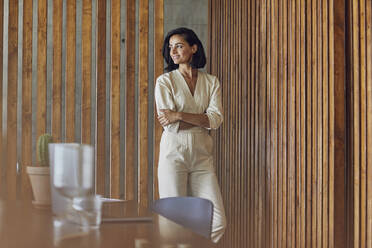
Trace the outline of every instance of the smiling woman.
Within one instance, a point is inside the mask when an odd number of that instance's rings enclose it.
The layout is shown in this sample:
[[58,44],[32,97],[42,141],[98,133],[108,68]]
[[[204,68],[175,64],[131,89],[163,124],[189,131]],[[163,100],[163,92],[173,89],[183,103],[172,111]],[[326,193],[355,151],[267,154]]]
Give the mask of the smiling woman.
[[158,78],[155,88],[155,97],[158,114],[158,119],[164,130],[161,138],[158,169],[159,191],[160,198],[180,196],[191,196],[205,198],[213,202],[214,208],[211,237],[214,242],[218,242],[225,230],[226,224],[226,218],[221,194],[213,165],[213,141],[207,129],[217,129],[223,120],[220,84],[216,77],[198,70],[205,66],[206,59],[203,47],[199,39],[192,30],[185,28],[179,28],[169,32],[165,39],[163,47],[163,56],[168,65],[165,69],[169,71]]

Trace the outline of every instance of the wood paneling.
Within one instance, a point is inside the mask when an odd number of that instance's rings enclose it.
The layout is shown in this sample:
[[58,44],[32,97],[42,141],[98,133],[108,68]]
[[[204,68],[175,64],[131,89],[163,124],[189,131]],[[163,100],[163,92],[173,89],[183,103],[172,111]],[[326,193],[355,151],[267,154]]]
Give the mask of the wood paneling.
[[[331,71],[335,72],[330,74],[330,91],[336,92],[330,99],[330,101],[345,107],[340,107],[330,110],[330,114],[334,116],[333,122],[334,132],[330,137],[331,143],[331,147],[334,146],[334,149],[330,151],[330,159],[334,160],[335,168],[330,169],[330,173],[335,178],[345,178],[346,158],[345,154],[346,142],[346,127],[345,123],[346,112],[345,114],[346,98],[345,85],[336,82],[346,82],[346,70],[345,55],[346,45],[344,40],[345,34],[345,5],[341,5],[330,12],[330,25],[331,29],[330,41],[334,46],[335,51],[329,58],[335,63],[331,64]],[[346,226],[347,228],[345,215],[346,203],[346,187],[345,183],[339,180],[330,183],[330,191],[334,190],[334,199],[330,203],[329,209],[334,209],[330,211],[330,217],[334,216],[334,222],[330,223],[334,230],[334,236],[330,245],[334,245],[334,247],[342,247],[346,242]],[[334,2],[331,0],[330,4]],[[336,203],[338,207],[335,208]]]
[[138,201],[144,206],[148,206],[148,187],[149,183],[148,170],[148,122],[147,123],[148,115],[148,83],[149,75],[148,77],[149,70],[148,66],[149,62],[148,46],[149,30],[149,18],[148,14],[149,8],[149,4],[148,0],[140,0],[139,5],[139,83],[139,102],[138,109],[139,107],[138,122],[139,127],[138,144],[138,161],[139,165],[138,169]]
[[369,168],[372,158],[372,143],[371,134],[372,130],[371,119],[371,86],[372,82],[371,71],[371,58],[370,58],[372,46],[371,39],[371,27],[372,23],[371,14],[371,2],[363,0],[361,1],[348,1],[348,8],[350,12],[348,16],[348,24],[350,35],[347,40],[349,49],[347,55],[348,61],[348,81],[347,88],[350,92],[350,97],[347,102],[348,110],[348,119],[350,119],[351,127],[348,131],[350,139],[347,150],[350,155],[348,159],[349,168],[347,176],[349,184],[350,191],[347,208],[349,215],[349,222],[348,243],[349,247],[372,247],[371,233],[372,221],[371,217],[372,209],[372,196],[370,184],[372,176],[372,172]]
[[19,8],[17,1],[11,1],[9,4],[9,12],[8,43],[8,67],[7,102],[7,117],[6,126],[7,130],[6,141],[7,146],[6,153],[6,163],[7,195],[8,199],[16,199],[17,173],[16,167],[17,161],[17,112],[18,68],[18,12]]
[[[4,137],[3,128],[3,76],[3,48],[4,44],[3,40],[4,26],[3,20],[4,12],[4,4],[3,0],[0,0],[0,154],[3,158],[0,162],[0,175],[4,175],[3,174],[5,163],[5,159],[4,157],[5,153],[4,149],[5,147],[4,140],[3,135]],[[3,180],[0,184],[0,196],[4,194],[6,189],[6,187]]]
[[[164,0],[155,1],[155,5],[154,10],[155,10],[154,19],[154,26],[155,30],[154,35],[154,77],[155,79],[163,73],[164,63],[163,64],[162,50],[164,31],[164,10],[163,6],[164,4]],[[159,151],[160,141],[162,133],[162,128],[160,124],[157,120],[156,106],[154,106],[154,142],[153,146],[154,148],[153,181],[153,199],[159,199],[157,173],[158,169]]]
[[75,142],[75,107],[76,73],[76,0],[67,0],[66,17],[66,62],[65,69],[66,67],[65,86],[65,128],[66,142]]
[[[37,26],[33,22],[33,5],[35,1],[25,1],[21,18],[23,22],[23,30],[22,37],[18,37],[18,1],[9,1],[9,24],[8,28],[9,39],[6,45],[9,55],[4,68],[8,68],[8,81],[4,83],[4,92],[7,97],[6,104],[3,109],[3,82],[0,88],[0,131],[6,136],[0,135],[1,157],[1,174],[7,180],[2,180],[2,190],[12,198],[31,198],[30,185],[24,167],[32,163],[32,150],[39,135],[50,129],[55,142],[76,142],[80,137],[75,137],[77,133],[81,133],[81,142],[94,145],[96,157],[96,193],[111,197],[139,200],[144,206],[157,197],[156,166],[149,164],[150,154],[155,152],[157,157],[158,149],[149,145],[149,109],[155,107],[149,101],[149,88],[154,86],[148,81],[150,72],[149,67],[150,61],[154,59],[156,77],[164,71],[161,50],[164,35],[163,20],[163,1],[155,1],[153,9],[149,9],[149,0],[140,1],[140,8],[136,8],[137,0],[127,0],[125,5],[121,5],[122,1],[83,1],[81,17],[76,1],[53,0],[53,15],[52,22],[48,24],[47,13],[48,9],[47,0],[39,0],[36,14]],[[21,81],[22,89],[18,91],[18,41],[23,41]],[[52,63],[52,94],[48,103],[47,94],[47,63]],[[156,42],[154,47],[150,47],[149,26],[154,24]],[[161,129],[158,123],[151,120],[155,123],[155,147],[159,143]],[[53,24],[52,44],[47,43],[47,26]],[[32,42],[37,42],[37,61],[32,61],[33,49]],[[121,156],[125,165],[124,182],[120,182],[121,176]],[[17,177],[16,163],[21,161],[22,177]],[[4,2],[0,1],[1,25],[4,20]],[[50,103],[51,122],[47,123],[47,108]],[[52,58],[47,57],[47,49],[50,45],[53,49]],[[107,86],[107,76],[111,76],[111,88]],[[149,56],[151,49],[156,50],[154,58]],[[2,29],[0,24],[0,40],[4,42]],[[76,48],[80,43],[81,38],[82,49],[76,52]],[[125,43],[125,52],[121,51],[121,42]],[[76,61],[81,56],[82,64],[77,66]],[[109,48],[111,53],[109,62],[106,54]],[[120,126],[124,126],[124,135],[120,134]],[[121,112],[124,112],[124,123],[120,119]],[[81,67],[81,83],[77,78]],[[17,106],[20,96],[22,100],[22,106]],[[110,30],[106,30],[108,22],[112,24]],[[125,39],[121,39],[120,34],[125,31]],[[120,150],[120,143],[124,143],[124,151]],[[121,193],[123,184],[125,188],[124,197]],[[154,13],[154,19],[149,19],[150,13]],[[33,72],[36,84],[32,85]],[[126,56],[121,62],[121,56],[124,52]],[[81,114],[76,112],[80,110],[80,98],[81,100]],[[18,131],[23,135],[17,139]],[[4,115],[7,121],[3,127]],[[75,118],[81,118],[81,125],[77,126],[80,121]],[[125,13],[125,21],[120,13]],[[2,59],[2,49],[0,45],[0,54]],[[62,22],[65,15],[65,27]],[[112,68],[107,70],[108,63]],[[136,48],[136,40],[140,42]],[[23,118],[18,120],[17,114]],[[17,152],[17,147],[23,148]],[[148,193],[154,191],[154,196]],[[31,108],[35,103],[36,109]],[[31,134],[35,129],[36,135]],[[109,31],[111,37],[106,36]],[[36,96],[31,95],[36,91]],[[106,133],[109,128],[110,134]],[[154,171],[153,175],[148,173]]]
[[47,0],[39,0],[38,3],[38,30],[37,35],[37,72],[37,127],[36,132],[38,136],[46,132],[46,121],[47,87],[47,39]]
[[126,11],[126,48],[125,46],[127,57],[126,55],[126,85],[125,90],[126,94],[125,115],[125,183],[125,198],[129,200],[135,199],[135,152],[135,74],[136,70],[135,65],[135,56],[128,56],[135,51],[135,41],[136,13],[135,0],[127,0]]
[[107,17],[106,10],[107,4],[105,0],[98,0],[97,3],[97,70],[97,90],[96,101],[97,105],[96,122],[96,192],[103,195],[105,191],[105,176],[106,156],[105,152],[106,146],[105,134],[106,102],[106,15]]
[[91,131],[92,106],[91,108],[92,97],[91,93],[92,89],[92,51],[92,0],[83,0],[82,26],[82,112],[81,119],[82,127],[81,132],[82,131],[81,137],[82,143],[88,144],[92,144],[91,137],[92,129]]
[[113,1],[111,7],[111,66],[111,122],[111,131],[110,129],[111,137],[111,167],[110,171],[111,175],[110,185],[111,196],[115,198],[120,198],[120,41],[120,1]]
[[23,52],[22,63],[23,61],[22,70],[22,181],[22,194],[23,198],[31,198],[32,194],[31,191],[30,182],[27,174],[26,173],[26,166],[32,166],[32,15],[32,1],[25,1],[23,7]]
[[53,2],[53,75],[52,104],[52,131],[51,133],[55,142],[62,142],[62,18],[63,0],[57,0]]
[[[346,228],[344,207],[334,203],[336,191],[340,203],[345,203],[346,189],[342,187],[335,189],[335,185],[345,185],[344,175],[345,163],[340,157],[345,157],[345,116],[344,77],[345,56],[335,62],[335,54],[345,52],[344,40],[345,34],[344,24],[345,18],[343,4],[335,6],[334,1],[279,1],[275,0],[247,1],[240,0],[228,1],[210,1],[210,45],[209,71],[220,79],[222,85],[225,121],[216,134],[216,170],[223,194],[229,226],[220,246],[227,247],[345,247],[344,237]],[[336,125],[336,113],[340,113],[337,119]],[[343,225],[336,229],[336,224]]]

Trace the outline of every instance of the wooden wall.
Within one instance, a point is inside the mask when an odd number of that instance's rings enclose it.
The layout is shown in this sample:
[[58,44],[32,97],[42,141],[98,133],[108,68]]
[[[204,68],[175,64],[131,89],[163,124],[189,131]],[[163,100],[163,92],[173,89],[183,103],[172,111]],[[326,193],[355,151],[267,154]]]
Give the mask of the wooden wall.
[[[22,9],[19,1],[1,0],[0,5],[0,145],[1,149],[0,170],[1,179],[0,188],[3,196],[9,199],[32,197],[29,180],[25,168],[35,162],[34,150],[37,137],[42,133],[50,132],[56,142],[79,142],[95,146],[96,164],[96,193],[116,198],[135,199],[146,205],[156,197],[156,172],[156,158],[149,162],[148,155],[154,146],[150,141],[159,142],[160,126],[150,127],[153,131],[149,133],[148,126],[154,106],[149,97],[154,79],[163,72],[163,62],[161,51],[163,36],[163,0],[149,6],[149,0],[108,1],[104,0],[52,0],[22,1]],[[8,48],[4,67],[3,65],[3,45]],[[7,68],[7,76],[3,82],[3,68]],[[3,31],[3,22],[8,16],[8,24]],[[154,13],[153,18],[149,20],[150,12]],[[52,47],[52,52],[48,54],[48,47]],[[153,139],[148,136],[153,134],[157,136]],[[37,56],[32,55],[37,48]],[[148,36],[152,29],[153,37]],[[9,39],[3,38],[6,32]],[[153,64],[156,68],[148,68]],[[4,12],[5,6],[9,12]],[[154,55],[149,57],[149,51]]]
[[347,21],[348,32],[347,49],[348,65],[348,74],[346,88],[348,99],[348,139],[349,146],[347,159],[348,161],[348,222],[348,247],[372,247],[372,166],[372,72],[372,1],[347,1],[348,14]]
[[[225,117],[222,127],[215,133],[216,143],[216,167],[223,194],[228,220],[228,228],[220,247],[346,247],[346,192],[345,183],[346,129],[348,125],[346,115],[345,77],[346,73],[345,44],[345,27],[346,13],[344,1],[301,0],[231,0],[210,1],[210,48],[209,71],[219,77],[223,87],[223,102]],[[355,205],[354,218],[358,224],[361,218],[361,229],[355,228],[355,237],[366,233],[367,223],[371,224],[370,212],[367,212],[367,182],[366,165],[372,156],[366,134],[370,129],[371,106],[366,94],[371,94],[371,83],[367,84],[367,64],[365,64],[364,78],[355,75],[359,88],[354,88],[352,101],[355,105],[353,120],[354,151],[359,152],[355,165],[353,181]],[[367,60],[370,43],[361,39],[362,32],[354,31],[355,50],[364,56],[361,63]],[[355,21],[360,17],[371,19],[367,14],[355,13]],[[361,56],[354,54],[354,66],[358,65]],[[370,27],[365,24],[364,33]]]

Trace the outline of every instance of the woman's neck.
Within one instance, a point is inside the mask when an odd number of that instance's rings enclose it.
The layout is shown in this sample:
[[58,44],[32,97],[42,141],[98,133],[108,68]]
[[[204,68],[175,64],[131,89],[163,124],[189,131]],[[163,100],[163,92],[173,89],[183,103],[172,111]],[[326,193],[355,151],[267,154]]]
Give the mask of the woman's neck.
[[182,74],[187,77],[189,78],[193,78],[197,73],[197,69],[193,69],[188,63],[188,65],[184,64],[180,64],[178,69],[181,73]]

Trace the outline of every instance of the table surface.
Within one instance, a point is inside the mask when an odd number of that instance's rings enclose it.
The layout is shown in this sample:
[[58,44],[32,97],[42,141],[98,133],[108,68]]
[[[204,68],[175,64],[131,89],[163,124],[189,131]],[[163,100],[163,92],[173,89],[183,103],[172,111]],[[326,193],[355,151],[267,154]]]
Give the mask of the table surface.
[[148,222],[103,222],[98,229],[94,229],[84,230],[79,226],[52,215],[51,209],[37,209],[29,202],[0,200],[0,247],[14,247],[18,248],[27,247],[101,247],[126,247],[143,248],[147,247],[174,248],[204,247],[202,248],[216,247],[211,241],[157,214],[140,207],[134,202],[130,201],[126,202],[104,203],[103,210],[103,218],[110,217],[152,217],[152,221]]

